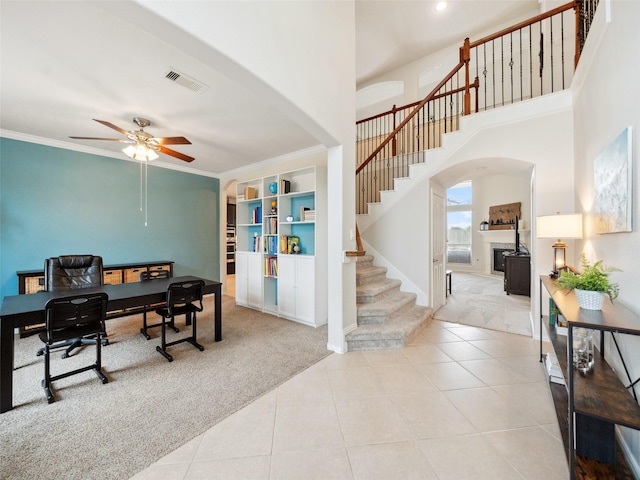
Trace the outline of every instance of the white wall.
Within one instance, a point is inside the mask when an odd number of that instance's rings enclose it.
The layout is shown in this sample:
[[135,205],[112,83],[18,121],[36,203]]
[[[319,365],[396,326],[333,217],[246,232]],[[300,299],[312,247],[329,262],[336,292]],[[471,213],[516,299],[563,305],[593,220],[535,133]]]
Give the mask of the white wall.
[[[640,38],[637,33],[640,26],[640,2],[619,1],[610,1],[611,14],[610,23],[606,23],[604,8],[598,11],[596,28],[602,36],[590,36],[587,46],[590,52],[580,71],[579,88],[576,92],[574,114],[575,155],[576,161],[575,175],[577,207],[588,216],[591,210],[594,196],[593,187],[593,161],[626,126],[633,126],[633,166],[634,172],[633,197],[633,232],[602,235],[594,234],[589,221],[585,222],[585,240],[580,244],[590,260],[602,259],[605,263],[622,268],[623,272],[611,275],[620,285],[620,295],[616,302],[629,308],[639,315],[638,328],[640,328],[640,297],[637,292],[640,285],[640,257],[637,252],[640,241],[640,176],[638,174],[640,151],[638,132],[640,132],[640,65],[637,60],[640,49]],[[621,348],[633,379],[640,377],[640,337],[621,337]],[[636,473],[640,474],[640,431],[627,431],[625,437],[630,450],[635,453]],[[623,371],[614,354],[609,360],[619,371]],[[614,352],[615,345],[606,345],[606,352]],[[602,1],[602,7],[607,7],[609,3]]]

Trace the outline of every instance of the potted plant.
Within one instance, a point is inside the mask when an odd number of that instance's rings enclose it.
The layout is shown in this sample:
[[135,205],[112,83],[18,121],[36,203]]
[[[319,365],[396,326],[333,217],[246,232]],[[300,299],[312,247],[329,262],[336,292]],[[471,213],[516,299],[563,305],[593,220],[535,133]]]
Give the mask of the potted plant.
[[557,286],[562,289],[575,290],[579,305],[582,308],[592,310],[600,310],[603,304],[605,295],[609,296],[612,302],[618,296],[619,290],[618,284],[610,281],[608,277],[611,272],[622,271],[617,268],[609,266],[603,266],[601,259],[592,265],[587,261],[586,257],[583,252],[581,256],[582,273],[572,273],[567,271],[563,271],[557,281]]

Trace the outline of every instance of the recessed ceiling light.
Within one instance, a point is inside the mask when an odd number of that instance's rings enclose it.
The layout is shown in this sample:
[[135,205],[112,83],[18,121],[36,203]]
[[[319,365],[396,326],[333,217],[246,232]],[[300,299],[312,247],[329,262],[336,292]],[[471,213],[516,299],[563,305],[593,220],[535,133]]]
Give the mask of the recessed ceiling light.
[[436,8],[435,6],[436,11],[440,12],[445,10],[447,6],[447,4],[445,1],[441,1],[437,3]]

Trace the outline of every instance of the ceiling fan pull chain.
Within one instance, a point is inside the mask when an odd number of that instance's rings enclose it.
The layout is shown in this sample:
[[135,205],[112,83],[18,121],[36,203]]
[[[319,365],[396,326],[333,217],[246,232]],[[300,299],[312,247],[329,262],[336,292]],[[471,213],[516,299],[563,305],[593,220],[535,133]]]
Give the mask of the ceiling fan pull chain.
[[140,187],[139,192],[140,190],[140,211],[143,212],[143,172],[142,161],[139,162],[140,166],[140,176],[139,174]]
[[145,160],[144,163],[145,164],[144,168],[145,172],[144,189],[144,197],[145,195],[144,203],[145,223],[145,227],[149,226],[148,225],[148,160]]

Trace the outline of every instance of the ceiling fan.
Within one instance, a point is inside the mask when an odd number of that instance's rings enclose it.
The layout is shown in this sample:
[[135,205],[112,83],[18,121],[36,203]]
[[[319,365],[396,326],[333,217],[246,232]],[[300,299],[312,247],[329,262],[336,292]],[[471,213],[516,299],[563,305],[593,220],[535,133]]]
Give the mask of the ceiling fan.
[[151,125],[150,121],[144,118],[134,116],[133,121],[141,129],[127,131],[107,121],[95,119],[93,120],[117,131],[126,137],[126,139],[71,136],[69,138],[76,139],[110,141],[115,141],[132,144],[123,150],[130,158],[141,158],[147,160],[158,158],[156,152],[163,153],[187,162],[192,162],[195,158],[165,147],[165,145],[190,144],[192,143],[184,137],[155,137],[143,130],[147,126]]

